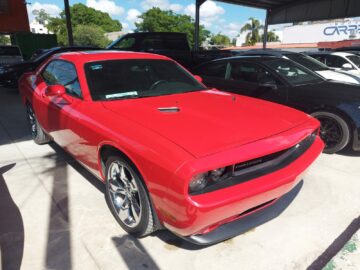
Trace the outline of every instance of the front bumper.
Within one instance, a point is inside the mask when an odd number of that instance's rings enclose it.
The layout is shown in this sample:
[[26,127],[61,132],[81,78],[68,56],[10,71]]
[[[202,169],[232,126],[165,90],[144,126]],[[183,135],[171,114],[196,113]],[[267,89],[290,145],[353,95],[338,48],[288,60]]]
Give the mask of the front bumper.
[[354,151],[360,151],[360,126],[359,128],[355,128],[354,130],[353,137],[353,143],[352,147]]
[[[250,215],[256,212],[251,210],[255,208],[258,211],[272,205],[269,204],[264,207],[256,208],[268,202],[274,203],[286,194],[291,190],[302,180],[305,173],[309,167],[320,154],[324,148],[324,144],[317,135],[315,140],[305,153],[283,168],[242,183],[215,191],[203,194],[181,198],[180,194],[167,203],[173,208],[173,215],[167,215],[167,220],[163,220],[163,225],[168,229],[179,236],[194,242],[199,241],[199,244],[209,244],[221,241],[249,229],[251,224],[255,226],[264,223],[239,221],[245,218],[244,212]],[[231,224],[245,224],[242,222],[250,224],[242,228],[238,228],[226,233],[220,233],[220,235],[215,237],[215,231],[219,230],[222,232],[226,229],[219,228],[231,228],[236,225],[228,225]],[[311,130],[316,129],[318,125],[311,127]]]
[[181,237],[184,239],[192,243],[199,245],[211,245],[216,243],[221,242],[227,239],[232,238],[249,230],[253,228],[261,225],[273,219],[281,214],[291,203],[299,193],[303,185],[303,181],[300,181],[293,189],[275,201],[269,206],[263,208],[250,214],[236,220],[232,222],[226,223],[222,225],[210,232],[206,234],[198,235],[194,235],[187,237]]

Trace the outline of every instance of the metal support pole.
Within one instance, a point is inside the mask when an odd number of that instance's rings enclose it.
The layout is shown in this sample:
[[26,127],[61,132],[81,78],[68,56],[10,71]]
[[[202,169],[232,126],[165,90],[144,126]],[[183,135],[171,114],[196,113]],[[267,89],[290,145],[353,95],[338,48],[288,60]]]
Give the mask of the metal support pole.
[[263,49],[266,49],[267,45],[268,31],[268,23],[269,11],[267,8],[266,13],[265,24],[263,38]]
[[199,12],[201,4],[200,0],[196,0],[195,7],[196,7],[195,12],[195,28],[194,39],[195,43],[194,50],[197,51],[199,50],[199,31],[199,23],[200,25],[199,18],[200,12]]
[[74,45],[73,36],[72,28],[71,17],[69,4],[69,0],[64,0],[65,13],[66,17],[67,32],[68,36],[68,42],[69,46],[73,46]]

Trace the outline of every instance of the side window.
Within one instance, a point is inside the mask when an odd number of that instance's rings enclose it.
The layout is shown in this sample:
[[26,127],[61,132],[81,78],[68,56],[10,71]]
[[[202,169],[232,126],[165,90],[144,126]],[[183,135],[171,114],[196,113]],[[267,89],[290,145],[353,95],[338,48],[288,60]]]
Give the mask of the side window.
[[326,64],[326,60],[325,60],[324,56],[320,55],[310,55],[311,57],[325,64]]
[[119,42],[113,45],[113,48],[127,50],[127,49],[131,49],[134,45],[136,40],[135,39],[134,37],[128,37],[124,38],[120,40],[119,41]]
[[250,83],[261,84],[276,84],[276,79],[265,69],[260,66],[257,65],[252,63],[240,62],[234,62],[232,63],[231,64],[231,71],[229,79],[232,80],[236,80]]
[[346,60],[339,56],[332,55],[328,55],[326,58],[327,62],[327,65],[331,67],[338,68],[342,68],[343,65],[349,62],[346,61]]
[[147,37],[143,40],[142,45],[141,47],[145,50],[151,50],[162,49],[166,49],[166,47],[164,43],[164,39],[160,36],[150,36],[148,37]]
[[51,61],[42,72],[42,76],[47,85],[52,85],[57,84],[57,81],[55,75],[53,74],[54,64],[55,66],[55,61]]
[[43,77],[46,83],[49,85],[59,84],[64,86],[66,90],[67,94],[77,97],[82,98],[82,95],[77,74],[74,65],[68,62],[60,60],[54,60],[46,67],[42,74]]
[[225,77],[227,66],[227,62],[215,62],[202,66],[199,71],[200,75],[210,77],[214,77],[218,78],[225,79]]

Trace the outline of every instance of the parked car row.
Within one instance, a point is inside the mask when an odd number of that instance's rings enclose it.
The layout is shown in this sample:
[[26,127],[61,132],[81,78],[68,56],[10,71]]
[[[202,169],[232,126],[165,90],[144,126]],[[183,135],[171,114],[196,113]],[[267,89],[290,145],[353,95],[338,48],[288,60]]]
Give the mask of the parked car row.
[[69,46],[67,47],[55,47],[50,49],[40,50],[34,53],[34,55],[29,60],[6,65],[0,66],[0,85],[8,87],[17,87],[19,78],[26,72],[34,71],[38,67],[43,63],[50,57],[53,55],[64,52],[72,51],[96,50],[100,48],[84,46]]

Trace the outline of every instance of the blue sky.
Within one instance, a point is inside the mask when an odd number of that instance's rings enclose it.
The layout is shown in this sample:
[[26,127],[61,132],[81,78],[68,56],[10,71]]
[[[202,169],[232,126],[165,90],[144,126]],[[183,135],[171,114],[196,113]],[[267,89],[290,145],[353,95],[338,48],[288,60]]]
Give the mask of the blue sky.
[[[77,3],[81,3],[99,10],[109,13],[112,18],[117,19],[123,24],[124,30],[131,31],[134,27],[134,23],[137,19],[137,16],[148,9],[155,6],[164,9],[170,9],[178,13],[185,14],[193,16],[195,8],[194,4],[196,0],[107,0],[70,0],[70,5]],[[206,28],[215,33],[221,32],[235,38],[243,24],[247,21],[249,17],[254,17],[260,19],[263,23],[265,16],[265,11],[258,9],[244,7],[217,2],[209,0],[203,4],[200,11],[201,17],[201,24],[205,24]],[[43,8],[51,15],[56,16],[63,8],[63,0],[26,0],[31,5],[28,5],[30,20],[32,19],[31,10]]]

